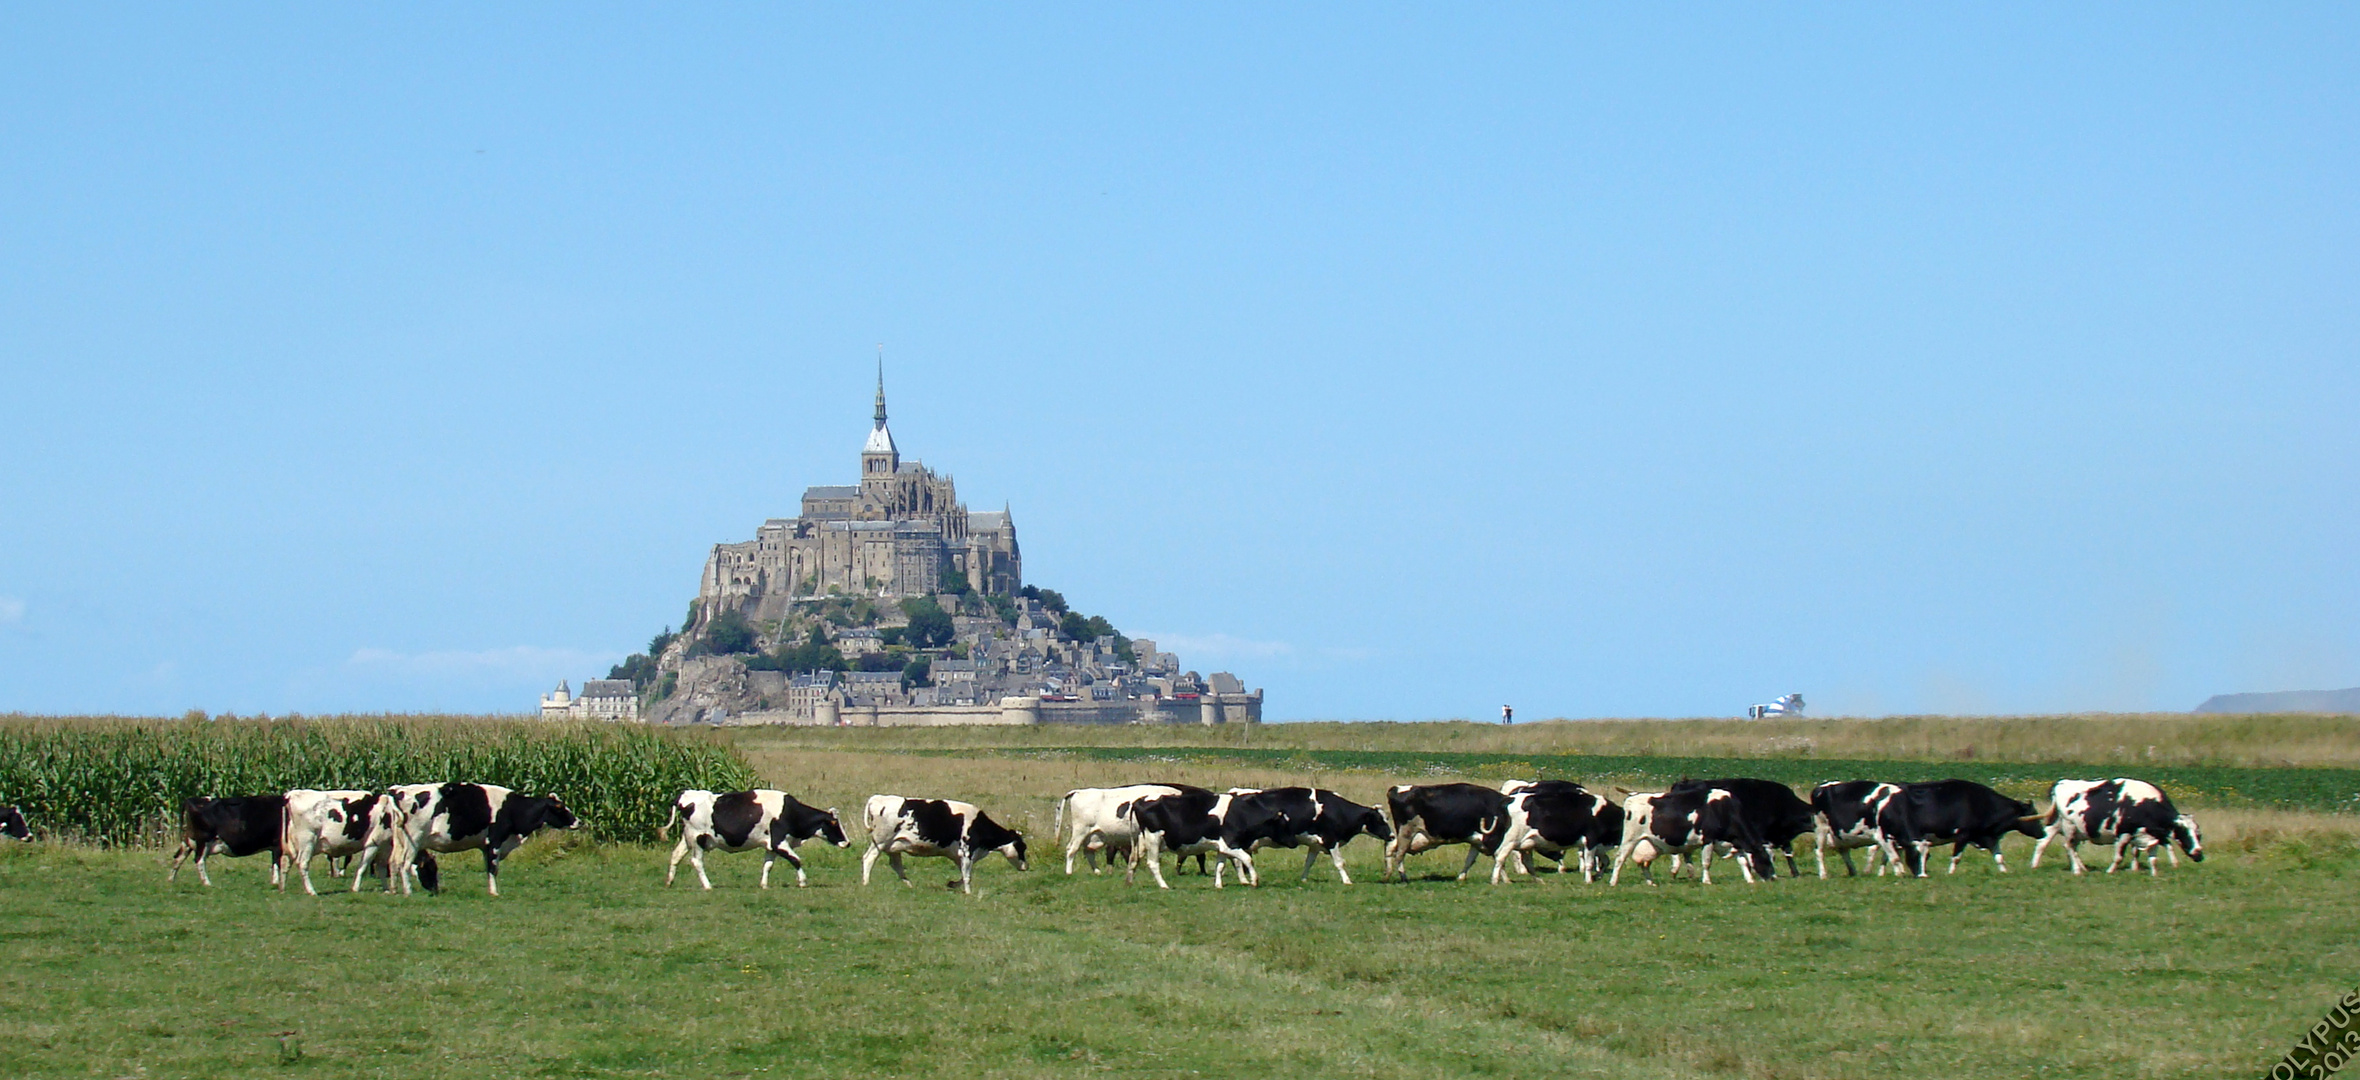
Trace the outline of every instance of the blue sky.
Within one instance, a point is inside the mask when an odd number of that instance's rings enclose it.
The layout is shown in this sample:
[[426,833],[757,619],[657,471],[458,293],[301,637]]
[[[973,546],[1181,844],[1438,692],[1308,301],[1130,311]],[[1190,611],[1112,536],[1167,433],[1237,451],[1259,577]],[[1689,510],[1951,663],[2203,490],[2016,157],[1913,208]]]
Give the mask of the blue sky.
[[1273,719],[1486,716],[1726,715],[1794,689],[1824,713],[2187,709],[2214,692],[2360,685],[2360,16],[2350,7],[1676,8],[899,9],[556,7],[14,9],[0,15],[0,681],[0,711],[514,711],[558,679],[592,676],[682,615],[707,549],[794,509],[803,486],[852,480],[880,341],[902,450],[954,475],[971,507],[1013,506],[1031,581],[1267,691]]

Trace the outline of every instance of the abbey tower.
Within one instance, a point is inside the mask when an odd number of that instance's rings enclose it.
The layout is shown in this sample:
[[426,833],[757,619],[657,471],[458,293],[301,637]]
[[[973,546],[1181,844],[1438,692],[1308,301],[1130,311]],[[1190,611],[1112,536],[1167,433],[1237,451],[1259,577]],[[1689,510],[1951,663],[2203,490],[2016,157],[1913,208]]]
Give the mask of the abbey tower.
[[783,618],[792,602],[835,595],[905,597],[939,592],[950,574],[980,593],[1010,595],[1022,587],[1021,560],[1012,519],[1007,511],[970,513],[958,499],[952,479],[902,457],[888,425],[881,361],[871,430],[860,451],[859,484],[809,487],[804,493],[799,517],[767,519],[753,541],[717,544],[708,559],[698,590],[704,611],[735,607],[757,621]]

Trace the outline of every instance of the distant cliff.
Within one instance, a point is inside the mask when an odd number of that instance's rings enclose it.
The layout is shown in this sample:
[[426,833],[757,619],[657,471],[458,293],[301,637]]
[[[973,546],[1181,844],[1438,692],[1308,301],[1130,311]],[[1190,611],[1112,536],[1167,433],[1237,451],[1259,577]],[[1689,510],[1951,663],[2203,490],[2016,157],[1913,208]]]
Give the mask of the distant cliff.
[[2296,691],[2215,695],[2196,707],[2195,713],[2257,714],[2262,713],[2309,713],[2360,714],[2360,688],[2330,691]]

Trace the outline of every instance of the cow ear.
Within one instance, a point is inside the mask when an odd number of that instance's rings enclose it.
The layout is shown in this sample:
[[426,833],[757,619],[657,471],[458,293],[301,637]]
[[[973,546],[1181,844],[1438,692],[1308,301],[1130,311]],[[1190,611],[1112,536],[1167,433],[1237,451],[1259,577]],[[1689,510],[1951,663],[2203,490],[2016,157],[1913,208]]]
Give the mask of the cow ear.
[[835,807],[828,807],[824,812],[832,816],[838,815],[838,809]]

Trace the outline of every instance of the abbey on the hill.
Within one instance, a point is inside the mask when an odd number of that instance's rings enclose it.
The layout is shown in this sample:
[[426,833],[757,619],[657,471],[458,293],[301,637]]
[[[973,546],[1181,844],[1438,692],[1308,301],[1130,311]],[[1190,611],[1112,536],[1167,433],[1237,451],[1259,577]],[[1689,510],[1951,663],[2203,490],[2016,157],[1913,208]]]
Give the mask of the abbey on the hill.
[[895,597],[921,596],[941,592],[948,577],[986,595],[1012,595],[1022,586],[1021,559],[1011,515],[1007,511],[970,513],[957,496],[953,480],[913,460],[903,460],[889,430],[881,364],[872,427],[860,454],[860,482],[856,485],[810,487],[803,494],[800,517],[765,521],[752,541],[715,545],[705,567],[698,594],[708,609],[732,606],[756,621],[784,618],[792,601],[818,599],[832,594]]

